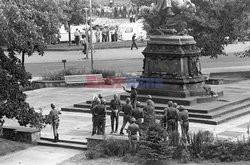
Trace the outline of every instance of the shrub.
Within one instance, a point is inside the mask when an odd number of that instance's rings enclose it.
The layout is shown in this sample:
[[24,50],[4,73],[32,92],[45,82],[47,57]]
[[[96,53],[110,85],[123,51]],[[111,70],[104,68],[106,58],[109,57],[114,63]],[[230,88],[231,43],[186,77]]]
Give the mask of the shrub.
[[103,157],[100,152],[99,152],[95,150],[88,150],[85,154],[85,155],[87,159],[97,159]]
[[191,152],[190,150],[191,154],[195,157],[198,157],[199,158],[202,151],[205,146],[209,145],[214,141],[213,134],[211,132],[207,131],[200,131],[197,133],[192,135],[191,138],[191,147],[190,145]]
[[95,69],[90,73],[93,74],[102,74],[103,78],[113,77],[116,76],[116,72],[113,70],[101,70]]
[[48,72],[42,74],[42,79],[45,80],[64,80],[64,76],[67,75],[76,75],[89,74],[89,73],[86,68],[79,69],[69,68],[67,70],[66,68],[64,72],[64,70],[60,70]]
[[129,142],[124,140],[118,140],[110,138],[110,139],[107,140],[100,144],[99,149],[99,150],[103,155],[110,156],[123,156],[128,153],[130,152]]

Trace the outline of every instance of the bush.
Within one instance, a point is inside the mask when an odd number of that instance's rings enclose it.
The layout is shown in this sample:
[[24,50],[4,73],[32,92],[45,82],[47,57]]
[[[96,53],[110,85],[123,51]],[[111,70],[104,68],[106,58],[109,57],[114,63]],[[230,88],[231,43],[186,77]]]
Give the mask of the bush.
[[91,74],[102,74],[103,78],[113,77],[116,76],[116,72],[113,70],[100,70],[96,69],[92,71]]
[[113,138],[106,140],[102,143],[96,146],[95,149],[91,150],[90,150],[84,155],[89,159],[93,159],[117,156],[120,157],[124,156],[130,152],[129,142],[124,140],[120,140],[112,139]]
[[214,142],[213,134],[211,132],[207,131],[200,131],[197,133],[192,135],[191,138],[191,145],[190,147],[191,153],[194,157],[198,157],[199,158],[202,151],[205,146],[210,145],[211,145],[213,141]]
[[128,153],[130,152],[129,142],[124,140],[117,140],[110,138],[112,139],[109,139],[100,144],[99,149],[99,150],[103,155],[110,156],[119,156],[119,157],[123,156]]
[[45,73],[42,74],[42,79],[45,80],[64,80],[64,76],[67,75],[76,75],[89,74],[89,73],[86,68],[79,69],[69,68],[68,69],[62,70],[53,71]]

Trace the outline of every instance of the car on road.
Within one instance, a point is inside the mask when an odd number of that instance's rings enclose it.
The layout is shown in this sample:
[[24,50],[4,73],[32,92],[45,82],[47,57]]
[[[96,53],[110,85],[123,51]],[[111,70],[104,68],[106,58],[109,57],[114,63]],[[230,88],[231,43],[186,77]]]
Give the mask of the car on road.
[[124,41],[131,40],[134,33],[136,34],[137,38],[137,40],[146,40],[147,36],[147,32],[143,29],[143,24],[141,23],[124,23],[126,24],[121,24],[118,28],[118,39]]

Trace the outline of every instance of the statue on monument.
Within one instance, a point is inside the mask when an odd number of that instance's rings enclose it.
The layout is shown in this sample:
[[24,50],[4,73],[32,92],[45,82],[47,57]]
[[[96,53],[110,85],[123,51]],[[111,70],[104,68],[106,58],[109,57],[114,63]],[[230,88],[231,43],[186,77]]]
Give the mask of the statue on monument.
[[161,35],[170,34],[176,34],[183,35],[188,33],[188,31],[186,28],[187,25],[186,24],[184,20],[181,20],[180,16],[178,16],[179,14],[187,11],[188,12],[195,13],[196,11],[195,3],[194,5],[191,1],[192,0],[156,0],[155,10],[158,12],[163,14],[164,15],[163,19],[165,19],[161,25],[156,31],[160,33]]

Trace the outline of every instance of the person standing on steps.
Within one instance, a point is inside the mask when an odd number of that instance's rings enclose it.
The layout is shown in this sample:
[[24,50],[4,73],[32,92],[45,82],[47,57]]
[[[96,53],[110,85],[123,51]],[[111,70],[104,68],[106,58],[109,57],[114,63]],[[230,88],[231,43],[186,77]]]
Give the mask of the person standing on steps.
[[181,105],[179,108],[180,112],[179,119],[181,127],[182,135],[182,139],[184,143],[189,143],[190,145],[190,139],[188,131],[189,131],[189,117],[188,110],[184,108],[185,107]]
[[130,104],[130,98],[127,98],[126,100],[126,104],[122,106],[121,110],[124,114],[123,119],[123,124],[121,128],[120,133],[121,135],[125,134],[123,132],[123,130],[128,122],[130,123],[131,121],[132,111],[133,109],[131,105]]
[[132,51],[134,46],[137,50],[138,49],[137,45],[135,41],[136,41],[136,33],[134,33],[134,35],[132,37],[132,42],[131,49]]
[[54,137],[54,142],[58,142],[59,140],[59,136],[58,132],[59,122],[60,121],[59,118],[59,114],[61,114],[61,112],[59,110],[55,109],[55,106],[52,102],[51,107],[52,109],[49,114],[51,118],[52,125]]
[[[121,107],[121,103],[119,99],[118,100],[118,95],[116,94],[115,93],[114,97],[113,101],[112,99],[110,105],[111,113],[110,118],[111,116],[111,129],[112,129],[111,133],[117,133],[119,121],[119,114]],[[114,131],[114,122],[116,122],[115,129]]]
[[131,90],[126,90],[124,86],[123,85],[123,90],[129,93],[130,93],[131,104],[134,109],[136,106],[136,104],[138,97],[137,91],[134,85],[132,85],[131,88]]

